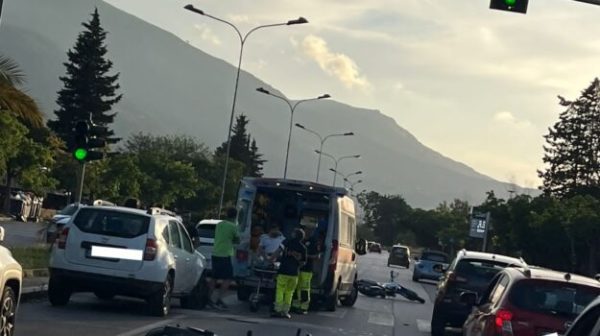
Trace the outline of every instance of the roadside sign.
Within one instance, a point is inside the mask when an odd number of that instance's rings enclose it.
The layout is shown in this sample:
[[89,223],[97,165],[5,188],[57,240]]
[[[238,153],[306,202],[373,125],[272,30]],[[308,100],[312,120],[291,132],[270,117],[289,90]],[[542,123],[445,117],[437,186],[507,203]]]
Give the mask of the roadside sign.
[[488,222],[487,215],[485,214],[473,214],[470,220],[470,237],[483,239],[486,234]]

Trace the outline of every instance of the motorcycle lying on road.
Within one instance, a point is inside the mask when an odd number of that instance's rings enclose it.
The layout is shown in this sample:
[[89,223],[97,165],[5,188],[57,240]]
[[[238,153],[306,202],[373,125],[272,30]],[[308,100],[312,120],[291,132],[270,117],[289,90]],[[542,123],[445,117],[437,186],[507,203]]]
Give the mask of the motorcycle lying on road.
[[395,275],[394,271],[390,271],[390,282],[386,283],[380,283],[375,281],[364,279],[358,280],[357,283],[358,291],[362,294],[371,297],[379,297],[383,298],[390,297],[395,297],[396,295],[400,295],[411,301],[416,301],[421,303],[425,303],[424,299],[420,297],[417,293],[395,282]]

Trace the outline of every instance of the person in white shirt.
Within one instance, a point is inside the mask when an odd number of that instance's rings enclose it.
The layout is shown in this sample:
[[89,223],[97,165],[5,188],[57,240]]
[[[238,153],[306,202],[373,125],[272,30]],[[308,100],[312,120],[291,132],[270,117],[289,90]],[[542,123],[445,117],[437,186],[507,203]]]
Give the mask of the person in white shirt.
[[281,232],[278,223],[274,221],[269,225],[269,229],[268,233],[262,235],[260,238],[258,250],[259,256],[265,257],[269,262],[274,262],[274,254],[280,247],[285,239],[284,235]]

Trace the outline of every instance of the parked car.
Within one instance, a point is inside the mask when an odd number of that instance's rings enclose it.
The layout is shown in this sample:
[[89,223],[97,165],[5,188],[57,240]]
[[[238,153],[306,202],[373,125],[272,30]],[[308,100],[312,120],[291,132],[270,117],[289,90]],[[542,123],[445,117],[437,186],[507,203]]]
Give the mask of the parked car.
[[502,333],[523,336],[536,336],[556,332],[563,334],[587,305],[600,295],[600,282],[594,279],[546,269],[527,267],[521,268],[506,268],[495,276],[482,296],[478,298],[475,292],[466,292],[461,295],[461,300],[469,306],[475,307],[464,324],[463,331],[464,336],[494,336]]
[[408,247],[400,245],[394,245],[391,250],[388,259],[387,265],[388,267],[392,265],[402,266],[409,269],[410,263],[410,251]]
[[449,256],[445,253],[438,251],[431,251],[427,250],[422,253],[420,258],[416,257],[415,260],[415,266],[413,272],[412,280],[417,282],[421,279],[435,280],[439,280],[442,275],[443,275],[442,270],[448,267],[449,260]]
[[[353,306],[358,297],[357,282],[357,254],[363,251],[356,251],[356,225],[354,201],[350,198],[346,189],[329,186],[307,181],[265,178],[251,178],[247,177],[242,180],[238,196],[238,226],[241,241],[237,248],[234,263],[238,295],[239,300],[247,300],[260,281],[252,269],[257,260],[251,244],[253,227],[262,225],[263,220],[258,215],[263,216],[271,221],[276,220],[281,224],[281,232],[288,238],[299,223],[312,223],[315,228],[314,237],[323,248],[320,259],[314,263],[311,295],[314,303],[321,303],[321,307],[333,312],[339,303],[345,306]],[[272,289],[272,283],[263,284],[261,288]]]
[[196,250],[200,252],[206,259],[206,269],[209,273],[212,269],[212,265],[211,261],[212,257],[212,253],[214,245],[214,240],[216,227],[220,220],[210,219],[206,219],[200,221],[196,226],[196,232],[198,236],[198,242]]
[[[600,296],[598,296],[593,302],[589,304],[587,308],[578,316],[574,322],[563,336],[600,336]],[[557,332],[545,336],[560,336]]]
[[[23,274],[21,265],[14,259],[10,251],[3,246],[0,246],[0,291],[1,295],[0,328],[2,335],[11,336],[14,334],[17,312],[19,303],[22,284]],[[0,227],[0,242],[4,241],[5,231],[3,227]]]
[[457,328],[461,328],[471,312],[472,307],[461,301],[460,297],[463,292],[474,292],[480,297],[486,289],[489,283],[497,273],[509,266],[523,267],[525,264],[524,260],[507,256],[488,253],[467,251],[463,249],[457,253],[455,258],[447,269],[441,269],[444,274],[438,285],[437,293],[434,305],[431,323],[431,332],[432,336],[439,336],[444,335],[444,330],[447,325]]
[[380,244],[378,243],[372,243],[369,248],[369,252],[377,252],[381,254],[382,252],[382,248]]
[[205,261],[203,256],[193,248],[192,242],[184,226],[173,213],[159,208],[152,208],[147,211],[125,207],[109,206],[87,206],[79,209],[61,232],[59,237],[51,252],[48,295],[50,303],[55,306],[66,305],[74,292],[93,292],[99,299],[109,299],[117,295],[141,298],[146,300],[152,315],[163,316],[168,315],[172,297],[179,297],[184,308],[202,308],[207,301],[208,296],[204,272]]

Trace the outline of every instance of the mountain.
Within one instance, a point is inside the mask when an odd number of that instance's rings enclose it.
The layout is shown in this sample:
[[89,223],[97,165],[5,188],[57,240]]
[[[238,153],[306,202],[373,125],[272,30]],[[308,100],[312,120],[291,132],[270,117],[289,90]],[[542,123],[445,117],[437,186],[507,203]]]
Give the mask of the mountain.
[[[121,72],[120,83],[124,98],[117,108],[119,112],[114,129],[120,137],[141,131],[162,134],[182,133],[196,136],[213,148],[225,140],[236,68],[201,51],[168,32],[101,1],[89,0],[6,0],[0,32],[0,52],[17,60],[28,75],[28,91],[38,102],[49,118],[54,118],[56,92],[62,87],[58,77],[65,73],[66,51],[73,46],[83,21],[87,21],[95,5],[99,9],[102,25],[109,33],[107,40],[110,58],[114,63],[115,70]],[[456,198],[479,202],[490,189],[502,196],[507,194],[507,185],[477,172],[464,164],[454,161],[426,147],[391,118],[378,111],[352,107],[336,101],[326,100],[304,105],[296,121],[326,133],[332,130],[353,130],[357,135],[340,141],[335,139],[327,143],[327,151],[339,155],[361,153],[362,159],[344,161],[339,169],[346,172],[363,171],[364,188],[381,192],[402,194],[412,206],[435,207],[439,202]],[[290,114],[282,113],[281,101],[267,99],[255,91],[258,86],[279,93],[276,89],[245,71],[241,76],[237,111],[250,117],[250,130],[268,161],[265,168],[267,176],[282,176]],[[316,139],[296,130],[292,144],[288,178],[315,179],[317,158],[314,149],[317,145]],[[331,182],[330,160],[323,157],[322,181]]]

